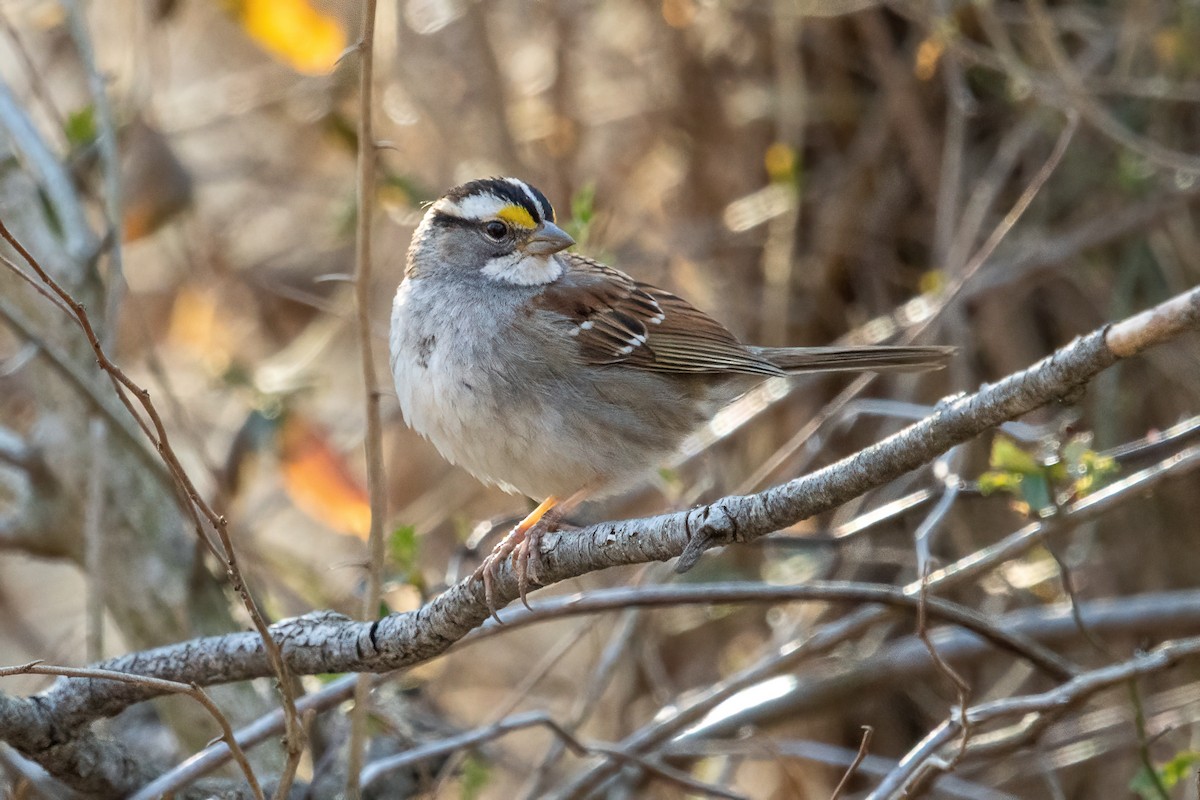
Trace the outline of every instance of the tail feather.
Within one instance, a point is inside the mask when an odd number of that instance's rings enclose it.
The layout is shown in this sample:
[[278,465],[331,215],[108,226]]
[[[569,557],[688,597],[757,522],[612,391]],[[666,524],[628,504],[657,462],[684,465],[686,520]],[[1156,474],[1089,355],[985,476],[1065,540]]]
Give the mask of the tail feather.
[[849,347],[827,346],[823,347],[753,347],[751,352],[789,373],[847,371],[884,371],[897,372],[931,370],[944,368],[956,349],[943,346],[859,346]]

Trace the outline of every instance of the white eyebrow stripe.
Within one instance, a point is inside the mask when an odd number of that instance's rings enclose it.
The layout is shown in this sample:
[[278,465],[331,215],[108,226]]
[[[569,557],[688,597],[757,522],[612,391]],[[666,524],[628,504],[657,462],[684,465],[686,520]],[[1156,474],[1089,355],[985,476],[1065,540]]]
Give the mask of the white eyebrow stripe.
[[446,197],[442,197],[430,206],[432,211],[443,213],[451,216],[458,217],[462,217],[462,210],[455,202]]
[[503,179],[509,183],[520,188],[530,201],[532,207],[538,211],[538,218],[544,218],[545,212],[537,197],[527,184],[519,179],[511,177],[508,177]]
[[507,206],[512,205],[511,201],[486,192],[472,194],[461,199],[456,203],[445,198],[440,199],[434,206],[435,210],[462,218],[469,219],[481,220],[497,216],[498,212]]

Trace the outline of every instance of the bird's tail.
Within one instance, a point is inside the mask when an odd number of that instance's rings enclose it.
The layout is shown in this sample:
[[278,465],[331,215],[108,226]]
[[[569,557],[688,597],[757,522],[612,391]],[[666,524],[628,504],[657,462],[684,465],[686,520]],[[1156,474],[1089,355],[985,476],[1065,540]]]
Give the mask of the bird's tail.
[[956,348],[943,346],[857,346],[849,347],[827,346],[823,347],[752,347],[753,353],[789,373],[845,371],[883,371],[896,372],[938,369],[945,367]]

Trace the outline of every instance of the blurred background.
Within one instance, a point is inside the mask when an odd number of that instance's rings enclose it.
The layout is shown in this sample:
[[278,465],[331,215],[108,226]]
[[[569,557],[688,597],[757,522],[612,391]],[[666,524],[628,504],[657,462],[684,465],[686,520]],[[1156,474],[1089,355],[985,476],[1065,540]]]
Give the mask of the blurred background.
[[[386,365],[388,311],[421,206],[468,178],[514,174],[542,188],[586,253],[682,295],[760,345],[913,340],[958,346],[955,362],[942,373],[859,381],[837,376],[763,387],[690,441],[686,452],[628,496],[582,507],[573,523],[655,513],[780,483],[878,440],[947,395],[1022,369],[1074,337],[1194,286],[1200,276],[1200,4],[1194,0],[902,2],[807,0],[400,0],[379,4],[374,105],[379,148],[371,317],[383,394],[388,495],[387,611],[411,610],[472,569],[528,502],[479,485],[402,425]],[[318,609],[361,612],[368,517],[363,460],[363,394],[353,301],[359,4],[326,0],[116,0],[87,4],[0,0],[0,214],[21,240],[89,306],[120,366],[151,391],[188,473],[229,522],[249,584],[274,620]],[[684,577],[661,565],[606,571],[538,593],[534,599],[604,587],[736,580],[781,586],[824,577],[901,585],[1042,520],[1046,540],[945,594],[1003,625],[1061,617],[1067,599],[1131,611],[1094,630],[1027,628],[1082,665],[1094,668],[1200,627],[1197,482],[1177,458],[1151,486],[1119,482],[1193,447],[1200,405],[1200,344],[1192,337],[1112,368],[1070,404],[1044,410],[830,516],[706,558]],[[215,560],[205,557],[157,462],[98,372],[82,335],[45,299],[6,270],[0,271],[0,662],[78,663],[247,626]],[[509,711],[544,710],[584,738],[616,742],[855,611],[846,604],[759,603],[628,611],[513,630],[403,674],[381,687],[371,756],[491,723]],[[807,662],[779,664],[776,684],[737,695],[707,727],[658,751],[673,768],[746,797],[829,798],[870,725],[875,735],[846,796],[863,795],[959,701],[955,687],[915,641],[912,617],[887,617]],[[1105,693],[997,756],[969,759],[927,791],[933,797],[1194,797],[1200,675],[1193,661],[1168,674]],[[381,780],[374,796],[551,797],[593,766],[534,728]],[[170,765],[203,747],[210,727],[188,725],[186,702],[165,701],[126,712],[112,730]],[[960,639],[955,661],[973,704],[1053,687],[1023,661]],[[300,775],[324,798],[344,784],[345,710],[322,715]],[[216,695],[238,724],[269,710],[274,698],[268,682]],[[611,797],[685,797],[681,785],[637,772],[603,789]],[[0,751],[10,797],[37,796],[13,751]],[[1117,487],[1102,512],[1065,520],[1067,511],[1101,486]],[[30,694],[47,679],[7,678],[3,691]]]

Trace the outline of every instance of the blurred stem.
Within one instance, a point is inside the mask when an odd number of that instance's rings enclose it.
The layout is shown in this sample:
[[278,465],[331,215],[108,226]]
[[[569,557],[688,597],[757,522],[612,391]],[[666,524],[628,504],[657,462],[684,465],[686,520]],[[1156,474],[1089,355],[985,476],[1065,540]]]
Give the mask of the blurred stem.
[[801,219],[801,188],[798,184],[803,161],[807,101],[804,66],[800,51],[803,45],[803,18],[795,12],[790,0],[776,0],[774,7],[775,23],[772,27],[778,106],[775,141],[786,145],[794,155],[798,168],[792,179],[789,210],[769,221],[762,259],[764,282],[764,327],[762,334],[766,343],[781,345],[787,342],[791,310],[792,280],[796,257],[795,242]]
[[[971,109],[971,99],[959,60],[951,53],[945,53],[941,60],[942,72],[946,93],[946,125],[942,148],[941,168],[934,226],[933,268],[956,272],[959,265],[948,263],[948,256],[952,249],[956,231],[961,220],[964,163],[966,155],[967,119]],[[944,20],[949,20],[951,13],[946,2],[943,0],[937,4],[937,13]]]
[[[25,166],[35,177],[46,194],[62,232],[63,241],[71,263],[81,267],[90,262],[96,251],[95,236],[88,224],[85,212],[69,172],[45,141],[28,114],[20,104],[5,81],[0,76],[0,127],[22,157]],[[72,280],[78,280],[78,275],[72,275]]]
[[[68,16],[72,39],[87,75],[90,95],[98,124],[96,141],[102,162],[105,233],[110,269],[105,287],[104,316],[100,332],[101,345],[114,358],[117,353],[117,326],[125,288],[121,239],[121,183],[115,119],[108,99],[104,77],[98,70],[86,16],[78,0],[63,0],[62,4]],[[89,422],[91,469],[87,482],[84,515],[85,571],[87,579],[86,630],[86,656],[89,663],[103,659],[104,582],[103,561],[106,548],[104,523],[106,495],[103,479],[108,460],[107,427],[100,415],[93,415]]]
[[[364,2],[362,38],[359,44],[360,66],[360,107],[358,137],[358,160],[355,293],[364,382],[366,422],[365,449],[371,516],[369,539],[368,583],[363,610],[363,619],[376,619],[381,601],[384,554],[384,522],[386,503],[379,396],[373,356],[369,309],[371,268],[370,227],[373,207],[376,152],[372,121],[373,45],[376,10],[375,0]],[[360,797],[359,781],[366,740],[366,724],[371,678],[364,673],[356,686],[346,780],[346,798]]]
[[1153,762],[1149,749],[1150,740],[1147,735],[1145,710],[1138,687],[1136,679],[1131,679],[1127,685],[1130,703],[1134,713],[1134,722],[1137,735],[1137,751],[1139,760],[1149,783],[1160,800],[1170,800],[1170,795],[1163,783],[1160,775]]

